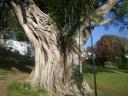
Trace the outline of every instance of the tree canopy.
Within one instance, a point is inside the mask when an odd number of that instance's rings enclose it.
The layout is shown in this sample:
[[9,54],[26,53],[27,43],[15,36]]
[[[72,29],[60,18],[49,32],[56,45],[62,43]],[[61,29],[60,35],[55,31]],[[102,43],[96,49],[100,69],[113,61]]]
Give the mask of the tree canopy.
[[[60,29],[61,30],[63,29],[65,25],[67,25],[71,27],[76,28],[76,26],[78,26],[82,18],[83,19],[87,19],[94,20],[94,22],[96,17],[97,19],[97,16],[103,19],[105,19],[100,15],[102,14],[97,13],[95,9],[97,9],[101,6],[107,2],[107,0],[53,0],[46,0],[48,1],[42,0],[35,0],[36,3],[43,12],[47,13],[57,22]],[[126,0],[119,0],[114,7],[110,10],[108,11],[113,14],[109,19],[104,22],[103,22],[100,24],[113,21],[111,20],[116,20],[120,21],[122,25],[127,25],[127,20],[126,20],[128,12],[128,1]],[[0,18],[1,16],[0,24],[2,28],[2,26],[8,28],[8,26],[10,26],[11,29],[13,27],[9,25],[11,25],[14,26],[15,22],[17,26],[18,24],[15,19],[16,18],[14,14],[13,14],[9,8],[10,7],[9,3],[9,0],[1,0],[0,3]],[[15,0],[20,3],[24,2],[24,0]],[[121,26],[121,28],[123,27],[125,26]],[[30,1],[25,1],[28,2]],[[9,7],[7,6],[9,5]],[[102,21],[101,19],[100,21]]]
[[[105,24],[110,23],[113,21],[114,25],[118,25],[120,26],[120,30],[124,30],[124,28],[128,29],[127,28],[128,21],[126,20],[128,17],[128,1],[126,0],[119,0],[114,7],[110,10],[109,14],[113,14],[110,16],[109,15],[109,19],[104,19],[104,17],[101,17],[103,16],[96,11],[99,10],[97,9],[108,1],[106,0],[46,0],[48,1],[42,0],[35,0],[35,2],[43,12],[44,12],[51,16],[56,23],[57,23],[58,27],[62,33],[63,34],[67,34],[68,35],[64,38],[68,40],[66,43],[70,41],[74,41],[70,38],[72,37],[73,39],[76,34],[76,30],[80,27],[83,20],[83,18],[87,25],[90,24],[85,20],[90,20],[93,22],[97,22],[100,24],[101,21],[101,25],[105,23]],[[22,35],[22,37],[20,36],[21,39],[19,40],[26,38],[23,34],[21,34],[21,31],[23,31],[18,22],[15,15],[12,11],[12,7],[10,7],[9,0],[1,0],[0,3],[0,31],[2,32],[6,30],[7,31],[13,30],[17,32],[21,35]],[[24,2],[24,0],[15,0],[20,3]],[[67,33],[64,33],[62,32],[66,30],[68,30]],[[97,21],[96,17],[97,18],[98,16],[99,20]],[[93,23],[92,22],[92,27],[93,25]],[[30,1],[25,1],[28,2]],[[95,10],[96,8],[97,10]]]

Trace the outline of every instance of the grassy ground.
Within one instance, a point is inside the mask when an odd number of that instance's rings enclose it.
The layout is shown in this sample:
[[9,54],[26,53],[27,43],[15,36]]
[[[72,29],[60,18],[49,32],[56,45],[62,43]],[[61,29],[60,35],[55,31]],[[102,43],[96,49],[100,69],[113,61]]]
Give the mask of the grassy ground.
[[[97,81],[97,88],[98,96],[128,96],[128,70],[122,70],[103,68],[98,68],[96,69],[97,73],[96,75],[97,79],[96,77]],[[93,85],[93,79],[92,68],[87,68],[85,72],[85,77],[87,81],[91,87],[91,88],[95,87]]]
[[46,92],[43,90],[38,88],[37,87],[35,91],[30,85],[26,84],[16,83],[11,84],[8,88],[8,96],[47,96]]
[[[97,67],[96,71],[97,73],[97,86],[98,96],[128,96],[128,70],[122,70],[109,68]],[[32,58],[25,57],[21,56],[14,55],[12,54],[10,55],[3,53],[4,54],[0,53],[3,55],[0,55],[0,80],[6,80],[6,76],[10,71],[10,69],[15,68],[19,70],[21,72],[29,72],[32,70],[28,67],[26,66],[30,65],[29,66],[31,65],[33,61]],[[26,84],[16,83],[16,82],[8,86],[8,93],[7,91],[8,96],[47,96],[44,90],[37,88],[37,90],[32,89],[32,87],[30,85]],[[92,67],[88,67],[84,69],[85,77],[85,78],[93,90],[93,78]],[[5,51],[0,51],[3,52]]]
[[[128,70],[111,69],[100,67],[102,68],[98,67],[96,71],[97,71],[97,80],[98,96],[128,96]],[[47,96],[44,90],[36,89],[38,90],[34,90],[29,86],[31,85],[18,83],[15,83],[11,84],[8,88],[8,94],[11,94],[7,96]],[[93,90],[93,79],[92,68],[86,68],[85,73],[85,78]]]
[[[15,86],[20,84],[15,83],[17,84],[12,84],[14,82],[18,80],[21,81],[23,79],[24,81],[26,76],[26,78],[28,77],[28,73],[30,73],[34,65],[33,66],[34,59],[26,56],[21,56],[17,54],[15,54],[2,48],[0,48],[0,96],[34,96],[32,95],[22,95],[23,89],[22,90],[21,86],[17,86],[19,87]],[[8,87],[9,84],[11,86],[12,85],[12,87]],[[42,95],[36,95],[39,96],[44,96]],[[17,92],[14,91],[17,90]],[[36,92],[39,93],[39,91]],[[9,89],[11,90],[6,90]],[[16,94],[17,94],[19,95],[15,95]],[[24,85],[23,86],[24,88]],[[19,94],[18,93],[19,91]]]
[[5,79],[8,72],[8,70],[6,70],[0,69],[0,80],[1,80]]

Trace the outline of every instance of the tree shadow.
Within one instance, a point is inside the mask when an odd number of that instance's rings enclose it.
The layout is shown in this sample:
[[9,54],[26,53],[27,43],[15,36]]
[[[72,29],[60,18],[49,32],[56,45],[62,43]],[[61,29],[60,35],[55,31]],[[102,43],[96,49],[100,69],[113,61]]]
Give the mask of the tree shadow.
[[[100,66],[97,67],[96,65],[95,72],[97,73],[101,73],[99,74],[106,73],[115,73],[115,70],[114,72],[113,68],[99,67]],[[83,73],[87,73],[86,74],[88,73],[93,74],[93,66],[84,65],[83,68]]]
[[0,61],[0,68],[9,70],[13,70],[11,69],[14,68],[18,70],[23,72],[30,73],[32,70],[32,68],[30,64],[27,64],[31,62],[26,61],[28,62],[24,61],[15,61],[11,60],[13,61],[8,60],[6,61]]
[[9,70],[13,70],[11,69],[14,68],[19,71],[29,73],[31,72],[34,66],[34,58],[26,56],[23,56],[10,52],[3,49],[1,50],[0,51],[0,68]]
[[124,73],[128,73],[128,69],[122,69],[124,70],[119,70],[119,71]]

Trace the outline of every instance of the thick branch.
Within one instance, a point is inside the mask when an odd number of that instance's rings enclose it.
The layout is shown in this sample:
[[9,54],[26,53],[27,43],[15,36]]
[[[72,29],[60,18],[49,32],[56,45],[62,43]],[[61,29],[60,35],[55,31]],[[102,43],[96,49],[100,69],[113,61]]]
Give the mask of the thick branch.
[[[93,27],[99,25],[103,25],[111,22],[116,19],[118,18],[115,17],[111,18],[107,20],[105,20],[99,17],[100,16],[103,17],[104,19],[105,14],[106,16],[108,12],[109,14],[109,12],[114,6],[118,1],[119,0],[108,0],[107,2],[96,10],[96,14],[98,15],[100,15],[96,17],[92,22],[91,20],[91,26]],[[90,26],[89,21],[90,20],[84,20],[84,23],[86,27],[89,27]]]
[[[103,25],[110,23],[119,18],[115,17],[113,17],[105,20],[104,19],[99,21],[100,22],[95,22],[91,21],[91,27],[93,27]],[[89,21],[85,21],[85,23],[83,23],[87,26],[85,27],[89,27],[90,26]]]
[[96,13],[99,15],[105,16],[113,7],[118,1],[119,0],[108,0],[106,3],[96,10]]
[[110,23],[118,18],[114,17],[112,18],[110,18],[106,20],[104,20],[97,25],[103,25],[109,23]]
[[15,13],[16,14],[19,21],[22,26],[23,24],[23,20],[22,11],[21,11],[19,6],[16,5],[14,1],[11,1],[11,4]]

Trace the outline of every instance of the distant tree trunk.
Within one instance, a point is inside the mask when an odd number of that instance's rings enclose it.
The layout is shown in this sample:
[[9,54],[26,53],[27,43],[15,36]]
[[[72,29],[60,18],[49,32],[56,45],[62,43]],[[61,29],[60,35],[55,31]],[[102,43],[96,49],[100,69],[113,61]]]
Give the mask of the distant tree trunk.
[[[17,16],[20,23],[24,30],[30,41],[33,45],[35,53],[35,67],[30,76],[29,79],[33,87],[34,86],[39,86],[46,89],[50,94],[52,96],[77,96],[81,95],[78,93],[83,93],[83,96],[88,96],[92,91],[86,82],[82,82],[81,87],[80,89],[77,88],[76,83],[73,77],[73,74],[76,68],[77,68],[75,64],[74,60],[78,58],[78,57],[77,53],[73,51],[69,52],[67,51],[65,55],[64,54],[61,50],[60,44],[58,43],[58,39],[57,39],[60,34],[55,22],[46,14],[41,11],[34,3],[29,4],[28,6],[25,4],[20,5],[12,1],[11,3],[14,10]],[[23,6],[25,10],[22,9]],[[64,58],[65,56],[66,54],[66,58]],[[23,16],[26,15],[26,17]]]
[[0,47],[2,47],[4,43],[4,39],[2,33],[0,33]]

